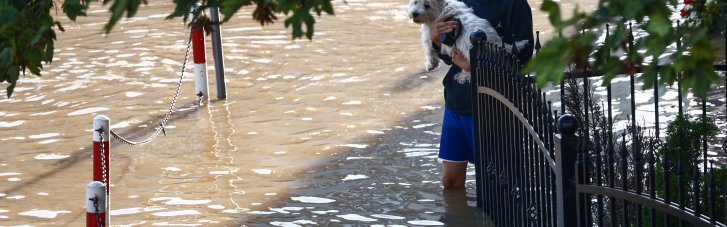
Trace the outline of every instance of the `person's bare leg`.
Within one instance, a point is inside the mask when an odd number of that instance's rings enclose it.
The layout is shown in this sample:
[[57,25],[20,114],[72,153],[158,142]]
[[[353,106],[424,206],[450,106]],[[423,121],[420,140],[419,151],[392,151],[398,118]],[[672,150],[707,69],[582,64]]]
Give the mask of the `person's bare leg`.
[[466,178],[466,174],[467,162],[463,162],[459,163],[457,162],[453,162],[443,161],[443,165],[442,184],[444,188],[453,189],[464,188]]

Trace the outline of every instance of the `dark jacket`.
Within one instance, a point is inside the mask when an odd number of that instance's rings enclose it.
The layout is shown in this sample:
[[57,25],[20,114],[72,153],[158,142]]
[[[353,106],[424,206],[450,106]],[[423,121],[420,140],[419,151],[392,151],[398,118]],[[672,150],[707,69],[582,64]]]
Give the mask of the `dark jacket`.
[[[473,9],[475,14],[481,18],[487,19],[491,25],[495,27],[498,33],[506,43],[513,44],[513,34],[516,41],[525,40],[529,40],[529,44],[519,52],[519,59],[524,65],[532,56],[534,40],[533,39],[532,18],[531,9],[526,0],[460,0]],[[445,105],[449,110],[462,115],[471,115],[472,111],[471,84],[468,82],[462,85],[454,79],[454,75],[461,71],[459,67],[452,64],[451,57],[443,55],[440,52],[439,56],[445,63],[451,66],[443,80],[444,90]],[[434,46],[437,51],[440,49]]]

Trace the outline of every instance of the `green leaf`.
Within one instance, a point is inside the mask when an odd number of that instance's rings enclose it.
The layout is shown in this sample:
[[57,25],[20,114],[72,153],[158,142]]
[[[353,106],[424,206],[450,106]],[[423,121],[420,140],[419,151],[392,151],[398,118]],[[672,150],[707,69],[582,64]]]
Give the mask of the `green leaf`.
[[560,37],[555,37],[548,42],[540,51],[526,66],[524,70],[530,73],[534,73],[536,76],[536,82],[539,87],[543,86],[548,82],[559,83],[563,76],[565,68],[568,63],[568,60],[572,53],[572,49],[568,45],[567,39]]
[[76,20],[77,16],[87,16],[86,11],[88,9],[88,5],[82,4],[80,0],[65,0],[62,5],[63,11],[68,17],[70,19],[74,21]]
[[671,28],[671,23],[666,16],[668,15],[655,15],[649,18],[651,19],[647,22],[646,29],[650,34],[655,34],[660,36],[664,36],[668,34],[670,32]]
[[[552,25],[557,28],[560,27],[561,21],[561,17],[560,6],[555,2],[551,0],[544,0],[542,4],[540,9],[548,13],[548,17],[551,24]],[[560,32],[560,30],[557,31]]]
[[12,95],[14,89],[16,85],[16,83],[15,82],[11,82],[9,86],[5,88],[7,89],[6,90],[7,98],[10,98]]

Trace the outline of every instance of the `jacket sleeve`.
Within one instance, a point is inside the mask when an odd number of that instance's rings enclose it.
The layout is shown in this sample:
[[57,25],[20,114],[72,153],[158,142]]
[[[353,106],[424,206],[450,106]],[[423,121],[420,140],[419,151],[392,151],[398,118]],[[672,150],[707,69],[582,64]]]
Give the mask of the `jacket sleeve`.
[[528,40],[528,44],[523,49],[518,52],[518,57],[522,65],[524,65],[531,59],[533,52],[534,46],[533,31],[532,12],[527,0],[515,0],[512,10],[511,15],[510,13],[511,18],[509,18],[511,23],[509,27],[512,29],[511,31],[515,38],[515,40],[510,40],[513,42],[524,40]]
[[441,48],[436,46],[433,42],[431,45],[433,49],[437,52],[438,56],[444,63],[448,65],[452,65],[453,63],[451,57],[443,54],[441,52]]

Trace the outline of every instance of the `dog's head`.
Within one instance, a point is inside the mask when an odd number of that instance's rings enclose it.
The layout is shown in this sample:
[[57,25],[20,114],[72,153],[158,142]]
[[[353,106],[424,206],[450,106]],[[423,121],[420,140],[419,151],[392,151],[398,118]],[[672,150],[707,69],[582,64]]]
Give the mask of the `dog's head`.
[[433,23],[436,18],[440,15],[444,6],[444,0],[409,0],[409,16],[413,21],[414,23],[421,24],[429,24]]

